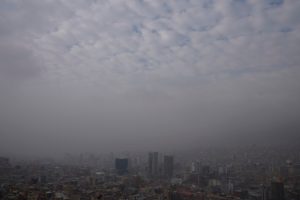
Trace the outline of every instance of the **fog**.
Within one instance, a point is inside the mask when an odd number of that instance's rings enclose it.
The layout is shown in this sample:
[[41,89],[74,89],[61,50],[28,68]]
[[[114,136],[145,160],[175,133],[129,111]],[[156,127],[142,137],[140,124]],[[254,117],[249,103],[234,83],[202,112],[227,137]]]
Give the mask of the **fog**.
[[164,151],[187,150],[205,146],[240,146],[252,144],[267,145],[296,145],[299,140],[300,122],[300,56],[300,1],[290,0],[248,0],[244,1],[184,0],[163,1],[159,0],[127,1],[116,0],[100,1],[62,0],[40,1],[36,0],[20,1],[3,0],[0,4],[0,155],[51,155],[69,152],[150,151],[155,150]]

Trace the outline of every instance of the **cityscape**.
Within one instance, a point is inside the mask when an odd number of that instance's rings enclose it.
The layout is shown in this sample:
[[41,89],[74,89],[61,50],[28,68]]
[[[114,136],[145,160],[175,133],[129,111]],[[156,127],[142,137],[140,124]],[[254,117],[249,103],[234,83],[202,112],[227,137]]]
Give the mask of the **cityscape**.
[[300,200],[300,0],[0,0],[0,200]]
[[94,200],[98,199],[109,200],[119,199],[126,200],[161,200],[165,199],[170,200],[236,200],[240,199],[251,200],[281,200],[285,199],[296,200],[300,199],[300,157],[299,148],[263,148],[254,145],[237,149],[203,149],[192,155],[180,153],[170,155],[159,152],[137,153],[128,153],[130,152],[100,154],[84,153],[77,155],[67,154],[59,159],[43,158],[45,159],[18,160],[2,157],[0,159],[0,199],[8,200],[12,199],[19,200],[63,200],[67,199],[82,200]]

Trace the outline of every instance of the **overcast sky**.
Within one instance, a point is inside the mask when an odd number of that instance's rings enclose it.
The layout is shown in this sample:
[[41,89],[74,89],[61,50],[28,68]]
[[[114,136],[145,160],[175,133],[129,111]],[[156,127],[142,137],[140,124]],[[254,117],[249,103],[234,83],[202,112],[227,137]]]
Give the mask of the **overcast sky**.
[[265,144],[273,143],[296,144],[300,132],[300,0],[102,0],[0,0],[0,150],[3,154],[22,153],[27,154],[42,153],[130,150],[161,150],[184,149],[205,145],[260,143]]

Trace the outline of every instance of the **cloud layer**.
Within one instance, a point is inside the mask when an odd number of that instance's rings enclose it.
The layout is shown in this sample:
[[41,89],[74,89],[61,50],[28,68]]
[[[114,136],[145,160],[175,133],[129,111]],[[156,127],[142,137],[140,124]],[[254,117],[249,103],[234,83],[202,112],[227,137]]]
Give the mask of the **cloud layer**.
[[[75,149],[76,144],[84,146],[79,150],[87,148],[98,149],[96,140],[103,145],[103,149],[110,149],[110,143],[114,143],[121,148],[129,148],[134,145],[138,148],[145,147],[143,141],[148,141],[146,148],[161,148],[165,146],[180,146],[196,145],[199,141],[220,142],[225,139],[231,142],[240,141],[241,138],[268,141],[268,137],[291,140],[297,137],[299,131],[300,91],[299,77],[300,51],[300,2],[296,0],[173,0],[169,1],[155,0],[134,0],[130,1],[116,0],[101,1],[93,0],[53,0],[37,1],[5,0],[0,2],[0,79],[3,99],[0,106],[6,111],[1,113],[3,134],[3,151],[12,152],[11,144],[19,145],[31,152],[30,146],[49,142],[49,147],[54,144],[63,150]],[[19,142],[15,137],[30,138]]]

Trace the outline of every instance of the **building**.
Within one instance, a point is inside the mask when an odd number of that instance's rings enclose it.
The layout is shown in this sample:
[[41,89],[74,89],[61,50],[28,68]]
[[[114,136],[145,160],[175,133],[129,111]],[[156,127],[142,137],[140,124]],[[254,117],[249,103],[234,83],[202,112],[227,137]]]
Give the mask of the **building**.
[[199,173],[200,169],[200,162],[198,161],[193,161],[191,164],[191,172],[194,173]]
[[115,167],[117,174],[122,175],[127,174],[128,172],[128,158],[116,158],[115,161]]
[[274,181],[272,182],[271,183],[271,200],[284,200],[284,186],[283,182],[279,181]]
[[202,166],[202,167],[201,171],[202,175],[207,176],[210,174],[210,166],[206,165]]
[[263,184],[261,187],[261,200],[269,200],[269,188]]
[[168,179],[172,178],[173,177],[174,165],[174,160],[173,156],[164,156],[164,177]]
[[158,175],[158,152],[150,152],[148,156],[148,173],[149,177],[157,177]]
[[1,175],[7,174],[7,173],[11,166],[10,163],[9,158],[4,157],[0,157],[0,177],[1,179]]

